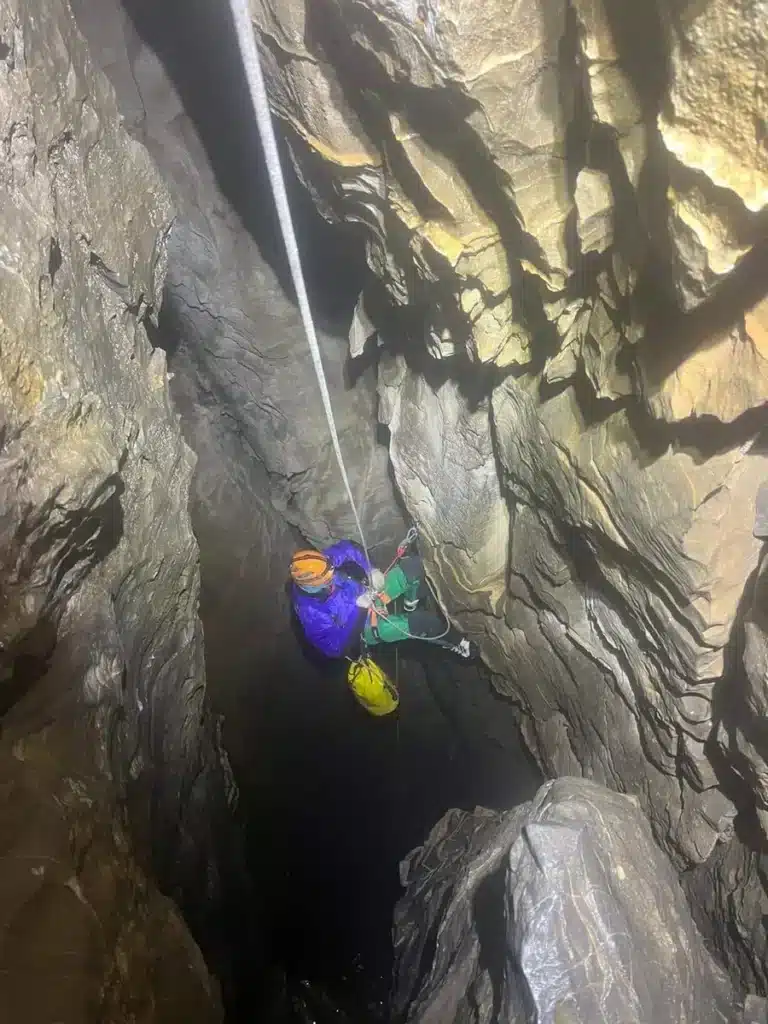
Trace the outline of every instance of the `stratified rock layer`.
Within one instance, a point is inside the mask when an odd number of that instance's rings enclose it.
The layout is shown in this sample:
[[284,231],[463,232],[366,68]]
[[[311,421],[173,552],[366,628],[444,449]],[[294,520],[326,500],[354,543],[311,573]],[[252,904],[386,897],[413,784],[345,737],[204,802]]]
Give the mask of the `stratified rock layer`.
[[[388,427],[395,478],[422,539],[430,576],[446,608],[478,641],[500,691],[522,705],[528,741],[549,773],[582,775],[637,795],[657,838],[680,869],[700,865],[710,913],[721,912],[728,858],[744,864],[739,892],[763,901],[762,873],[748,846],[767,834],[759,685],[762,657],[749,622],[746,653],[751,723],[723,725],[718,703],[738,682],[743,589],[758,563],[762,540],[752,535],[756,495],[768,468],[762,438],[768,392],[765,322],[766,90],[765,3],[718,0],[677,10],[580,0],[570,4],[427,3],[252,1],[274,112],[283,123],[295,162],[325,215],[365,226],[369,265],[397,307],[407,307],[421,327],[383,340],[393,349],[380,363],[380,418]],[[761,979],[766,938],[735,926],[725,952],[733,969]],[[752,816],[755,832],[745,851],[732,830],[735,815]],[[737,923],[742,910],[733,902],[727,913]]]
[[[0,807],[5,886],[0,908],[3,933],[2,1019],[36,1021],[199,1020],[220,1020],[220,1009],[199,954],[171,905],[162,899],[133,861],[117,811],[116,793],[127,799],[133,833],[162,883],[181,901],[193,895],[201,909],[221,894],[216,814],[227,815],[223,768],[205,716],[196,544],[189,525],[187,499],[193,462],[170,407],[164,356],[148,340],[165,268],[165,241],[172,217],[169,199],[145,149],[124,132],[110,86],[94,68],[66,3],[0,2],[0,132],[3,139],[0,272],[0,400],[3,412],[0,481],[1,610],[0,615],[3,796]],[[106,784],[107,768],[117,773],[118,790]]]

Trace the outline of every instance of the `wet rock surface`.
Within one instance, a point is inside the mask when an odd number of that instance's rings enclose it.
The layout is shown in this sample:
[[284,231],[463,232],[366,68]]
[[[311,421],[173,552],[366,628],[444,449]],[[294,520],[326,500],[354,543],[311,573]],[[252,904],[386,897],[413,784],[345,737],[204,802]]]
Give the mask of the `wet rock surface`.
[[[609,897],[589,926],[613,935],[616,914],[633,941],[610,961],[590,960],[616,1019],[663,1019],[658,993],[675,1002],[677,1019],[725,1019],[738,1001],[703,949],[671,871],[680,872],[700,928],[740,986],[766,992],[765,885],[765,562],[753,511],[766,470],[764,92],[743,85],[766,75],[758,0],[620,10],[612,2],[426,3],[252,3],[272,99],[297,173],[328,220],[354,222],[367,264],[334,290],[331,254],[310,282],[342,435],[369,538],[383,557],[414,521],[432,583],[446,612],[479,643],[486,669],[459,675],[414,665],[403,701],[405,736],[355,720],[344,688],[298,654],[281,579],[297,526],[314,543],[351,533],[298,319],[287,290],[233,42],[208,5],[195,0],[176,21],[148,2],[74,5],[96,61],[112,79],[130,138],[63,5],[45,25],[7,0],[2,28],[9,213],[3,308],[15,310],[1,349],[7,424],[7,595],[1,624],[9,706],[43,673],[54,646],[98,713],[95,734],[132,810],[133,835],[156,854],[150,867],[176,897],[214,905],[224,889],[220,844],[236,796],[205,704],[195,545],[185,509],[193,462],[169,407],[164,344],[174,364],[173,394],[198,460],[192,503],[203,556],[213,696],[237,770],[260,801],[277,798],[271,770],[292,781],[273,808],[276,837],[252,845],[264,879],[287,873],[261,909],[305,925],[308,958],[323,946],[325,920],[355,892],[387,894],[359,909],[382,920],[395,891],[390,865],[452,801],[445,747],[471,723],[502,752],[486,780],[514,768],[518,720],[541,768],[632,793],[638,804],[584,782],[558,782],[515,817],[456,813],[411,860],[410,925],[401,918],[398,1009],[411,1020],[492,1020],[494,1015],[552,1014],[561,994],[534,964],[549,941],[567,961],[586,923],[572,908],[610,876]],[[506,964],[487,962],[481,927],[459,899],[450,946],[438,946],[432,975],[414,958],[447,910],[438,897],[474,885],[468,859],[495,880],[481,898],[511,909]],[[318,835],[328,901],[313,921],[292,871]],[[548,855],[563,898],[560,917],[541,898],[541,865]],[[168,925],[202,992],[211,992],[176,918]],[[355,819],[360,841],[342,864],[330,835]],[[503,807],[512,797],[467,786],[462,801]],[[349,342],[361,361],[348,365],[340,322],[361,295]],[[605,850],[638,867],[629,895]],[[669,898],[636,888],[651,863]],[[301,239],[309,267],[333,234]],[[144,889],[145,922],[173,912]],[[565,997],[592,1014],[589,984]],[[113,873],[140,889],[139,872],[123,861]],[[581,877],[554,852],[579,848]],[[437,874],[419,876],[434,845],[441,846]],[[132,963],[147,976],[152,953],[135,946]],[[169,254],[162,322],[154,316]],[[405,803],[413,820],[390,828]],[[456,825],[457,850],[439,838]],[[211,102],[213,80],[230,101]],[[645,983],[650,962],[665,981]],[[575,939],[552,933],[562,919]]]
[[0,760],[2,768],[0,847],[3,855],[1,1018],[26,1021],[221,1020],[221,999],[178,912],[156,889],[156,881],[183,905],[193,896],[202,919],[221,901],[223,850],[215,815],[229,816],[226,773],[204,703],[205,684],[198,600],[198,554],[186,507],[194,459],[181,436],[168,394],[165,356],[149,344],[166,266],[165,244],[172,217],[170,198],[145,149],[124,131],[110,85],[94,67],[67,4],[0,3],[0,121],[4,147],[0,289],[0,392],[3,410],[0,485],[1,606],[0,611]]
[[[731,922],[722,950],[733,973],[749,984],[763,973],[764,939],[750,924],[766,897],[762,871],[764,738],[760,732],[761,643],[748,596],[763,544],[753,533],[755,502],[765,474],[766,386],[763,363],[766,245],[764,147],[751,136],[765,116],[764,3],[651,4],[632,12],[611,2],[493,4],[285,3],[251,5],[273,105],[301,174],[325,215],[365,225],[367,262],[390,304],[389,316],[377,319],[385,350],[379,366],[380,419],[390,432],[390,456],[407,511],[420,530],[431,578],[456,624],[477,639],[499,690],[522,705],[526,737],[547,774],[581,775],[638,797],[657,841],[694,886],[712,932]],[[730,864],[739,866],[734,890]]]
[[395,926],[397,964],[393,1009],[396,1021],[429,1022],[508,1020],[546,1022],[564,1020],[619,1022],[675,1021],[702,1024],[743,1019],[733,990],[697,932],[677,876],[655,842],[637,801],[581,779],[564,778],[545,784],[532,801],[507,814],[451,811],[402,866],[406,892],[397,908]]
[[[130,131],[146,142],[174,196],[179,213],[169,237],[166,289],[156,340],[168,348],[172,395],[188,441],[198,456],[191,497],[193,524],[201,548],[202,594],[209,690],[240,787],[240,809],[249,820],[250,868],[259,888],[252,912],[269,936],[265,973],[253,955],[251,1004],[242,1006],[245,1019],[257,1009],[267,1019],[303,1020],[313,1005],[319,1018],[345,1006],[353,1019],[381,1019],[389,985],[391,910],[400,891],[397,863],[450,805],[508,807],[534,790],[540,775],[520,747],[516,708],[498,701],[485,673],[415,649],[383,658],[401,687],[401,714],[390,722],[371,720],[355,704],[344,682],[345,665],[322,664],[302,651],[292,622],[285,567],[296,544],[355,534],[349,508],[344,501],[299,317],[285,290],[284,269],[276,253],[268,191],[258,168],[258,143],[241,113],[242,81],[224,79],[217,99],[204,87],[195,55],[209,68],[212,54],[231,53],[230,70],[238,68],[221,16],[202,3],[184,6],[183,23],[148,5],[128,4],[126,13],[80,2],[78,15],[96,57],[115,84]],[[347,334],[364,262],[301,210],[317,213],[301,190],[294,207],[321,329],[321,342],[344,449],[373,557],[386,566],[406,530],[376,418],[375,367],[361,372],[347,365]]]
[[[0,758],[0,850],[4,872],[0,892],[0,930],[3,940],[0,962],[0,1016],[6,1021],[118,1024],[130,1020],[167,1022],[177,1020],[216,1024],[224,1019],[220,994],[177,906],[160,894],[150,876],[151,864],[138,864],[125,817],[116,807],[114,790],[93,757],[103,741],[103,729],[85,714],[72,692],[62,701],[62,680],[54,667],[42,689],[48,699],[42,708],[39,691],[35,700],[23,702],[4,718]],[[51,707],[56,710],[56,722],[51,721]]]

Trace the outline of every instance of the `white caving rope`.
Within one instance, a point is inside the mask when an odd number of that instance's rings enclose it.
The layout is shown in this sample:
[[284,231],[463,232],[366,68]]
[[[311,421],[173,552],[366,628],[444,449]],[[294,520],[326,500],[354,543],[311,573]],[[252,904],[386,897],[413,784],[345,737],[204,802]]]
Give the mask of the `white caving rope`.
[[[368,564],[372,565],[359,514],[356,506],[339,441],[333,410],[310,306],[288,199],[265,85],[253,27],[251,20],[248,0],[228,0],[248,86],[258,126],[283,238],[305,332],[310,349],[336,458]],[[450,630],[450,623],[444,632],[436,637],[416,637],[404,630],[405,637],[433,642],[443,638]],[[387,615],[377,610],[377,614],[387,620]]]
[[362,526],[343,459],[314,323],[310,307],[293,224],[275,135],[253,27],[251,22],[248,0],[228,0],[232,16],[255,115],[257,120],[276,207],[306,336],[310,349],[334,449],[340,472],[354,516],[363,549],[370,566],[371,562]]

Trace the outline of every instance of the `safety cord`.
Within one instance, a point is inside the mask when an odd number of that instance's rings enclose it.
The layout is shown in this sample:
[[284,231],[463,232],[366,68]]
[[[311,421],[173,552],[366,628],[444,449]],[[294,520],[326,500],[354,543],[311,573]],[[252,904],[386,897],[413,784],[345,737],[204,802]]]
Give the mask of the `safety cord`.
[[[418,533],[415,527],[410,527],[405,538],[397,548],[395,557],[384,572],[385,576],[405,554],[408,548],[418,538]],[[396,627],[403,637],[419,640],[426,642],[437,642],[444,638],[450,631],[450,623],[448,623],[444,632],[434,637],[427,637],[414,635],[398,626]],[[370,607],[366,621],[370,619],[371,615],[371,611],[375,611],[376,615],[386,621],[391,621],[389,616],[377,608]]]
[[256,117],[282,233],[307,340],[310,348],[336,457],[341,475],[354,516],[361,542],[368,564],[372,564],[341,450],[326,379],[309,302],[293,224],[259,56],[249,10],[248,0],[228,0],[254,111]]
[[412,525],[409,529],[404,539],[398,547],[394,558],[387,568],[383,571],[385,576],[406,553],[408,547],[418,538],[418,531]]
[[[429,637],[412,634],[398,626],[394,626],[401,634],[405,638],[409,638],[426,642],[437,642],[449,634],[451,627],[449,622],[443,633],[433,637]],[[389,616],[378,609],[374,609],[378,617],[390,622],[392,621]]]

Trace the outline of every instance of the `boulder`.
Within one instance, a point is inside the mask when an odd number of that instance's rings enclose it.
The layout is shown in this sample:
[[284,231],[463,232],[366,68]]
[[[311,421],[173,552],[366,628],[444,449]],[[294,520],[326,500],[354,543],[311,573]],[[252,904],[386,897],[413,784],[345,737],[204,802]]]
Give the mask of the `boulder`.
[[434,828],[425,843],[405,860],[400,871],[406,891],[397,908],[395,926],[396,970],[393,1008],[398,1020],[412,1024],[505,1020],[546,1024],[562,1020],[707,1024],[742,1019],[737,997],[697,931],[679,883],[666,858],[657,848],[637,801],[581,779],[563,778],[544,785],[532,801],[507,814],[451,810]]

